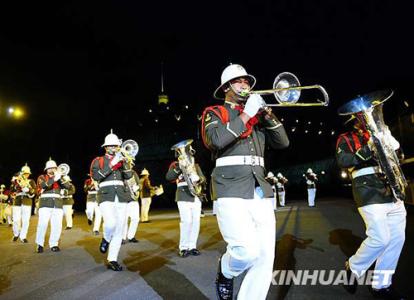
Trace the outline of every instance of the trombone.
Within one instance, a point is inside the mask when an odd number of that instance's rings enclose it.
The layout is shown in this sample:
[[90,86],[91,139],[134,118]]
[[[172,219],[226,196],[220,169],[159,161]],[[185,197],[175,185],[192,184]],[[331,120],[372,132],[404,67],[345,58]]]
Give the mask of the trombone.
[[[283,72],[278,75],[275,79],[273,85],[273,89],[263,90],[253,90],[245,92],[242,92],[243,97],[251,94],[268,95],[274,95],[278,103],[276,104],[268,104],[266,103],[265,107],[292,107],[301,106],[305,107],[314,106],[328,106],[329,102],[329,97],[327,92],[321,85],[317,85],[301,86],[299,81],[297,77],[293,74],[289,72]],[[317,99],[317,102],[307,103],[298,103],[302,90],[309,90],[311,89],[317,89],[323,95],[323,100]]]

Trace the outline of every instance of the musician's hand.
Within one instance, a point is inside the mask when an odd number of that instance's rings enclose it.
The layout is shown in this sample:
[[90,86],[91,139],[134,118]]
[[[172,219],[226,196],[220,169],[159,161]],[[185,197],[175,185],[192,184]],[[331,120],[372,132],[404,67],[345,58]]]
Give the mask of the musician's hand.
[[123,157],[121,153],[119,152],[117,152],[114,156],[110,162],[111,167],[115,166],[116,165],[120,162],[123,161]]
[[192,181],[192,182],[196,182],[200,181],[200,177],[196,174],[192,174],[191,173],[190,178]]
[[261,96],[257,94],[254,94],[250,95],[246,102],[243,112],[246,114],[251,118],[252,118],[257,114],[260,109],[265,107],[266,103],[265,102]]
[[59,172],[56,172],[54,176],[54,181],[56,182],[60,180],[62,176],[63,175]]
[[27,193],[31,190],[27,187],[25,187],[21,190],[25,193]]

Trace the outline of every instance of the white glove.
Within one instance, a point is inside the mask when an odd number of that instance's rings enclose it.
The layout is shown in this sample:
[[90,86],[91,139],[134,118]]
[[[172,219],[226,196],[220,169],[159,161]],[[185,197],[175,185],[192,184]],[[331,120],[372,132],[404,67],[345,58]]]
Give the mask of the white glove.
[[28,193],[29,192],[29,188],[27,187],[25,187],[21,190],[25,193]]
[[54,176],[54,181],[56,182],[60,180],[62,176],[63,175],[59,172],[56,172]]
[[192,181],[193,182],[197,182],[201,179],[200,178],[199,176],[195,174],[191,174],[190,177],[190,178]]
[[252,94],[248,98],[243,111],[245,113],[251,118],[252,118],[257,114],[260,109],[265,107],[265,102],[261,96],[257,94]]
[[119,152],[117,152],[114,156],[110,163],[112,167],[114,166],[122,160],[123,158],[122,154]]
[[139,191],[139,186],[138,185],[134,185],[132,188],[133,192],[136,193]]

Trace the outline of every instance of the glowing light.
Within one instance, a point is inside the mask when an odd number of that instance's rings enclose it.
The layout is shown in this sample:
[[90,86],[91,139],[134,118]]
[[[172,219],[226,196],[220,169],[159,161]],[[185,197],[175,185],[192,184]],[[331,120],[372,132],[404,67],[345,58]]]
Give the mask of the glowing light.
[[8,110],[8,114],[11,115],[13,114],[15,109],[13,108],[15,107],[9,107]]
[[158,119],[153,120],[157,123],[158,123]]
[[335,133],[335,131],[333,129],[331,132],[331,135],[334,135]]
[[305,133],[308,133],[308,130],[305,130]]
[[152,113],[152,109],[147,110],[150,112],[148,113]]
[[296,128],[297,127],[292,127],[291,130],[293,132],[295,132]]
[[311,121],[308,121],[308,125],[312,124],[311,123]]
[[321,135],[322,133],[322,131],[318,131],[318,135]]
[[284,120],[284,118],[281,118],[282,123]]
[[170,109],[168,105],[166,108],[168,111]]
[[299,123],[299,121],[300,120],[296,119],[296,123]]
[[345,171],[341,171],[341,178],[346,179],[348,176],[346,172]]
[[187,105],[185,105],[185,109],[188,109],[190,107]]
[[17,119],[19,119],[23,117],[25,113],[23,109],[19,107],[9,107],[7,110],[8,113],[10,117]]

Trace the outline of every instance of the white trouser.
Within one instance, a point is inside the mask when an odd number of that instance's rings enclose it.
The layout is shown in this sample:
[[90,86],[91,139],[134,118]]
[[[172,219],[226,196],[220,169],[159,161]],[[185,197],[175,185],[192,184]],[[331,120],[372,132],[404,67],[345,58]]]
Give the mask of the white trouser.
[[[399,201],[396,203],[374,204],[368,205],[358,208],[360,214],[365,222],[367,238],[362,243],[358,250],[349,260],[351,270],[358,276],[362,276],[375,260],[376,261],[375,270],[379,273],[382,271],[395,271],[402,248],[405,240],[406,212],[403,201]],[[387,287],[391,285],[391,276],[386,276],[382,272],[378,277],[377,284],[373,284],[373,288],[378,289]]]
[[149,220],[148,216],[152,198],[150,197],[146,198],[141,198],[141,221],[147,221]]
[[217,215],[217,201],[213,201],[213,215]]
[[22,214],[21,210],[21,206],[17,206],[13,205],[12,208],[13,227],[13,233],[14,237],[18,237],[20,233],[21,227],[21,214]]
[[311,189],[307,189],[308,193],[308,205],[310,206],[314,206],[315,204],[316,188],[309,188]]
[[72,216],[73,212],[72,205],[63,205],[63,211],[66,221],[66,226],[69,227],[73,227],[73,223]]
[[[93,219],[94,221],[93,231],[99,231],[101,223],[102,217],[101,212],[99,206],[97,202],[87,201],[86,208],[86,214],[88,219],[92,221]],[[95,213],[95,217],[94,215]]]
[[274,210],[277,210],[277,196],[275,192],[272,194],[274,195],[272,199],[272,206]]
[[4,218],[5,220],[7,216],[5,212],[6,212],[6,208],[8,204],[6,203],[0,203],[0,216],[2,223]]
[[222,259],[222,272],[226,277],[231,278],[238,275],[247,270],[238,294],[238,299],[256,300],[265,299],[272,279],[273,266],[275,251],[276,227],[275,215],[273,211],[272,202],[270,198],[260,199],[255,192],[254,199],[228,198],[219,198],[217,201],[217,218],[220,231],[224,239],[227,243],[227,250]]
[[63,209],[58,208],[41,207],[38,211],[39,216],[37,229],[36,236],[36,243],[41,246],[44,246],[44,242],[47,229],[49,221],[50,219],[51,227],[49,241],[49,246],[51,247],[58,246],[59,241],[62,229]]
[[[140,218],[139,217],[140,212],[139,209],[139,205],[138,201],[132,201],[127,204],[127,210],[125,224],[123,234],[123,239],[131,239],[135,237],[137,231]],[[130,223],[128,227],[128,220],[130,217]]]
[[116,194],[114,202],[108,201],[103,202],[99,204],[102,215],[104,222],[104,229],[103,236],[106,241],[110,243],[107,257],[108,261],[117,261],[118,256],[122,241],[123,229],[125,224],[127,203],[120,203],[117,195]]
[[279,201],[281,206],[285,206],[285,191],[281,192],[278,192]]
[[178,201],[177,204],[179,210],[180,218],[180,235],[179,250],[190,250],[196,248],[197,241],[199,233],[200,225],[201,206],[201,202],[198,197],[194,197],[195,201],[194,202]]

